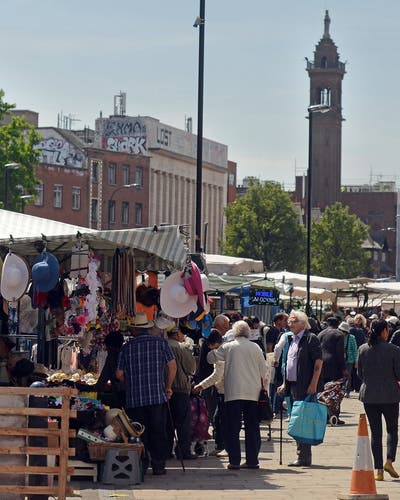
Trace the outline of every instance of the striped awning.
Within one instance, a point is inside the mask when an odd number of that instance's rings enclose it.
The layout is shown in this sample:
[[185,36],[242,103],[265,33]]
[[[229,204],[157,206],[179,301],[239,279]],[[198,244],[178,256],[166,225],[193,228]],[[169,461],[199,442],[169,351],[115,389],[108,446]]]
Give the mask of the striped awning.
[[44,240],[49,251],[58,254],[68,254],[77,242],[87,243],[94,252],[112,254],[116,248],[134,248],[138,269],[159,270],[168,268],[182,269],[186,263],[187,255],[184,244],[184,236],[181,232],[180,227],[175,225],[136,229],[99,231],[79,226],[0,209],[0,247],[3,247],[3,253],[11,244],[12,250],[22,256],[29,256],[36,255]]

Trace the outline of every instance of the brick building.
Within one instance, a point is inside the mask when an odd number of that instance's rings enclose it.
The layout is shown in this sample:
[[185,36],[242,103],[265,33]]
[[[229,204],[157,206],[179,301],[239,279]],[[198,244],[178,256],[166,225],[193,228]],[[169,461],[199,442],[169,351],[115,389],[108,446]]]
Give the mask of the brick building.
[[148,215],[149,183],[149,157],[135,157],[126,153],[110,151],[89,147],[71,131],[51,127],[37,129],[43,138],[38,147],[40,154],[40,162],[36,169],[36,175],[41,181],[37,188],[38,194],[34,202],[26,205],[25,212],[29,214],[98,229],[119,229],[137,227],[146,227],[149,223]]
[[[37,198],[32,201],[25,200],[24,211],[29,214],[98,229],[117,229],[143,227],[164,223],[188,225],[191,238],[190,242],[194,251],[197,145],[197,138],[191,131],[177,129],[150,117],[128,117],[121,113],[105,118],[100,116],[96,121],[95,130],[87,129],[77,131],[56,127],[44,127],[36,128],[43,138],[39,145],[40,161],[36,169],[36,175],[40,182],[37,187]],[[227,203],[234,200],[236,195],[236,163],[228,160],[228,146],[203,138],[202,218],[203,224],[202,245],[207,253],[220,253],[220,242],[223,238],[225,226],[224,209]],[[38,118],[37,113],[28,112],[30,120],[37,126]],[[14,110],[14,114],[25,115],[24,111]]]

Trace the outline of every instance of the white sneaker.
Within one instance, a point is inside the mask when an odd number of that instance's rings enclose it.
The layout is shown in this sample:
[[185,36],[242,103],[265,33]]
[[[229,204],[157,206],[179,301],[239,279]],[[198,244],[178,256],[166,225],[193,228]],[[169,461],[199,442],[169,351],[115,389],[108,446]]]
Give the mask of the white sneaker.
[[215,455],[218,457],[226,457],[228,456],[228,452],[226,450],[222,450],[220,451]]
[[214,449],[214,451],[213,449],[210,453],[209,451],[209,456],[218,456],[219,453],[225,450]]

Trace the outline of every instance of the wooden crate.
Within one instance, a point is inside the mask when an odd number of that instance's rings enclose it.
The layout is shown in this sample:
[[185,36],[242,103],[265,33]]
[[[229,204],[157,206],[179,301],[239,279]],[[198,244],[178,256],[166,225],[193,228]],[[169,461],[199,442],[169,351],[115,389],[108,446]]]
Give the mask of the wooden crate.
[[14,446],[10,444],[0,447],[0,455],[26,455],[59,456],[58,465],[55,460],[51,466],[15,465],[0,465],[0,473],[9,475],[22,474],[27,478],[31,475],[44,475],[57,476],[58,482],[56,486],[41,486],[6,484],[0,484],[0,493],[29,495],[34,494],[57,496],[58,500],[66,500],[66,496],[72,493],[72,489],[67,486],[67,477],[74,473],[73,468],[68,466],[69,456],[74,456],[75,450],[69,447],[69,438],[75,437],[75,431],[69,429],[69,418],[76,418],[76,411],[70,409],[70,399],[78,394],[77,390],[68,387],[50,388],[44,388],[0,387],[0,396],[28,396],[48,397],[53,396],[62,398],[62,405],[60,409],[48,408],[12,407],[13,406],[4,407],[0,406],[0,415],[37,416],[56,418],[60,421],[60,427],[54,428],[4,427],[0,427],[0,436],[22,436],[26,439],[32,436],[39,437],[55,438],[51,446],[33,446],[25,445]]
[[119,449],[136,450],[140,457],[144,448],[142,443],[121,443],[109,442],[107,443],[88,443],[89,457],[94,461],[104,461],[105,459],[107,450],[112,449]]

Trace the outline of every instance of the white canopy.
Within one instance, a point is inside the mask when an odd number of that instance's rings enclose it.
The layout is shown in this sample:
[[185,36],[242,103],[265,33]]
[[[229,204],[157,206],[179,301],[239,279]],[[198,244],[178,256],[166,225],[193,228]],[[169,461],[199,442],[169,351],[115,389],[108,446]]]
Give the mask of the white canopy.
[[[272,279],[283,282],[287,284],[291,284],[295,287],[306,287],[307,276],[305,274],[301,274],[293,273],[285,271],[279,272],[267,272],[267,279]],[[310,283],[311,287],[329,290],[348,289],[350,285],[349,281],[345,280],[321,277],[317,276],[310,276]]]
[[11,245],[13,250],[22,256],[37,255],[41,244],[45,241],[49,251],[57,253],[71,253],[72,246],[78,242],[87,243],[97,253],[112,253],[117,248],[128,247],[136,250],[139,270],[146,263],[146,268],[156,270],[161,268],[161,262],[169,262],[172,267],[182,269],[186,262],[186,252],[181,232],[179,226],[164,226],[148,228],[104,231],[99,231],[83,227],[10,211],[0,210],[0,247],[7,248]]
[[365,284],[365,288],[366,288],[371,291],[383,293],[396,294],[400,294],[400,282],[370,282]]
[[231,276],[237,276],[242,274],[259,273],[263,271],[263,261],[255,260],[249,258],[235,257],[211,254],[207,254],[205,257],[208,272],[218,275],[222,275],[225,274]]

